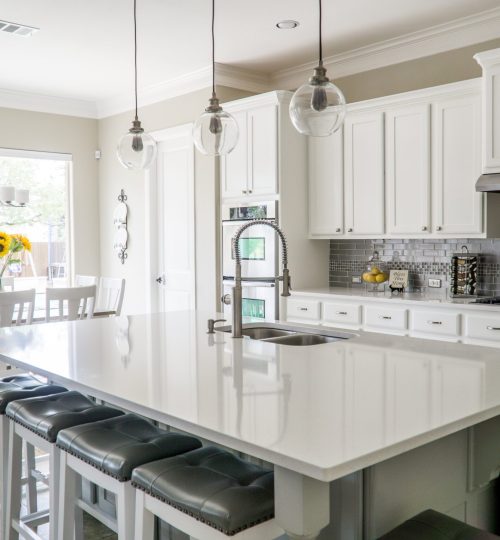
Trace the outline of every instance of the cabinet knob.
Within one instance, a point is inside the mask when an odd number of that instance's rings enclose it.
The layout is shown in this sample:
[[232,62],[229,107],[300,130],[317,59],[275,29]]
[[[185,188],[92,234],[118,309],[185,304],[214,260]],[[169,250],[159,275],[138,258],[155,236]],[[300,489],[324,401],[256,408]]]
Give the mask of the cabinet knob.
[[352,228],[348,228],[348,232],[350,233],[354,231],[353,230]]
[[341,228],[336,228],[336,232],[339,233],[341,232]]
[[436,229],[438,231],[442,231],[442,226],[437,226]]
[[427,226],[423,226],[422,228],[422,232],[423,230],[424,232],[428,230],[428,227]]
[[252,194],[252,190],[250,188],[247,192],[248,194]]
[[247,190],[242,190],[242,194],[247,194]]
[[230,294],[226,294],[221,297],[221,299],[222,303],[226,305],[231,305],[231,303],[232,299]]

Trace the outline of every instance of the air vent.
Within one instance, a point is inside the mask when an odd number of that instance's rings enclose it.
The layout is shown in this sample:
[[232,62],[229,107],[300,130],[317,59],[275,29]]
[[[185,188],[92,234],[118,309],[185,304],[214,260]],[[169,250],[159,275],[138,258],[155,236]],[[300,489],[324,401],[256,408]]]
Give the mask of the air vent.
[[24,37],[28,37],[32,35],[37,32],[40,28],[32,27],[16,23],[5,21],[0,21],[0,32],[5,32],[10,34]]

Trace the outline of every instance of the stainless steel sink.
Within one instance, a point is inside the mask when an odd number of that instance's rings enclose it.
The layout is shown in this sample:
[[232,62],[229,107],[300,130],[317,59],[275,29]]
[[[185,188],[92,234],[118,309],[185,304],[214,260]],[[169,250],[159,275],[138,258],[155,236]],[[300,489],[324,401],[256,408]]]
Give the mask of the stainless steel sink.
[[[336,330],[322,329],[319,333],[316,328],[298,325],[290,325],[279,323],[254,323],[243,325],[242,333],[244,338],[282,345],[295,346],[310,346],[331,343],[336,341],[349,339],[356,336],[354,334]],[[231,326],[215,327],[216,331],[231,333]]]
[[296,346],[308,346],[329,343],[341,340],[345,338],[334,337],[316,334],[294,334],[275,338],[265,339],[264,341],[283,345]]

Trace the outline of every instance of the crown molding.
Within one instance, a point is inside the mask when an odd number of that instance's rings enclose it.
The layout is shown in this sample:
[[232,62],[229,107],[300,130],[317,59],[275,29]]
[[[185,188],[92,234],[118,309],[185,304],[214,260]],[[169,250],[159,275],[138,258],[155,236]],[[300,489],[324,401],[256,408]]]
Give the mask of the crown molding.
[[0,89],[0,108],[15,109],[46,113],[97,119],[97,107],[95,102],[91,101],[61,97],[4,89]]
[[[212,83],[212,67],[211,65],[153,86],[139,89],[139,106],[142,107],[203,89],[211,87]],[[215,63],[217,86],[225,86],[258,93],[269,91],[271,82],[268,76],[232,66]],[[134,106],[133,95],[129,92],[97,101],[97,112],[98,118],[103,118],[133,110]]]
[[[332,76],[338,78],[417,59],[487,41],[493,39],[500,38],[500,8],[495,8],[490,10],[435,26],[422,30],[325,58],[324,63]],[[309,77],[317,62],[317,60],[276,72],[271,81],[275,87],[294,89],[304,83]]]

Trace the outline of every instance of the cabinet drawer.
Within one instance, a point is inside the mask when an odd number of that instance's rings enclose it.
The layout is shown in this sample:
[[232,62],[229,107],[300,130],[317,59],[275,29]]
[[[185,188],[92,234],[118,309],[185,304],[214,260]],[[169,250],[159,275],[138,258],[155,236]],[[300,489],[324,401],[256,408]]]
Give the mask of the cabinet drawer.
[[465,315],[464,332],[465,336],[468,338],[491,341],[500,341],[500,316],[483,315],[485,316],[477,315]]
[[321,304],[319,301],[309,300],[289,299],[287,302],[287,318],[311,320],[320,320],[320,310]]
[[460,333],[460,314],[456,313],[448,313],[431,310],[419,311],[412,311],[412,320],[411,327],[412,331],[420,333],[433,334],[447,336],[458,336]]
[[401,308],[397,309],[393,308],[385,308],[377,306],[367,306],[365,309],[365,325],[368,327],[372,327],[376,328],[401,331],[407,329],[407,309]]
[[323,322],[358,325],[361,324],[361,305],[339,303],[323,302]]

